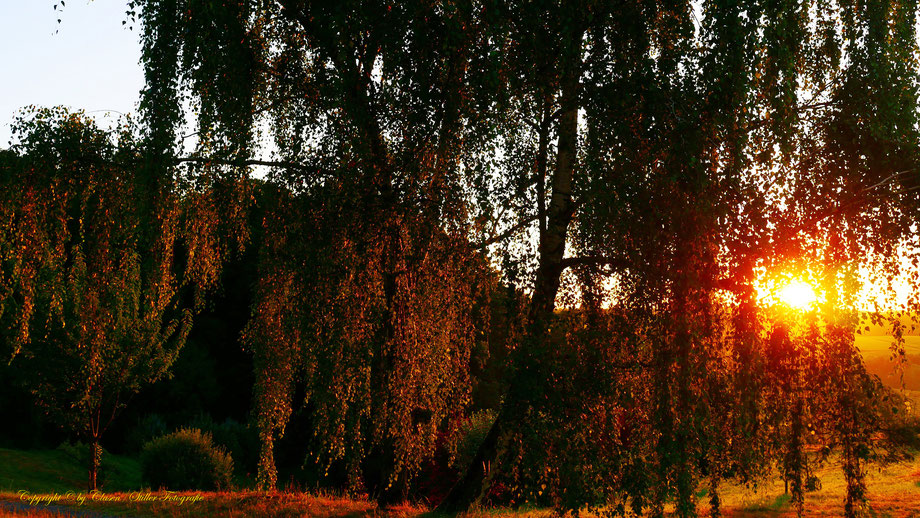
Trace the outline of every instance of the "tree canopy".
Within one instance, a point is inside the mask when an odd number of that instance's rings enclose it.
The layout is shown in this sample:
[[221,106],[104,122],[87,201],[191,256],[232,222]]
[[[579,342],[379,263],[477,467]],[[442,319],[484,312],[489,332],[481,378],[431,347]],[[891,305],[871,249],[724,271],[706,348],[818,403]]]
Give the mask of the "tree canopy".
[[142,163],[136,127],[130,121],[110,132],[102,131],[83,115],[60,109],[38,109],[24,112],[13,127],[19,143],[3,155],[2,252],[2,314],[6,361],[27,374],[22,376],[39,404],[62,425],[86,439],[92,448],[89,483],[94,490],[101,451],[98,442],[116,415],[141,388],[167,375],[192,326],[193,315],[201,308],[205,294],[214,287],[224,252],[214,230],[220,217],[207,208],[206,196],[184,188],[176,176],[159,177]]
[[[719,513],[719,483],[726,479],[754,480],[775,467],[789,483],[800,515],[812,465],[838,450],[848,487],[846,513],[855,516],[865,504],[865,463],[892,455],[894,443],[875,440],[896,422],[889,392],[867,373],[853,338],[861,326],[860,269],[869,267],[875,282],[893,292],[896,277],[909,274],[901,255],[917,265],[918,153],[917,3],[896,1],[560,2],[133,0],[127,16],[140,28],[146,80],[138,129],[118,144],[80,119],[48,112],[32,121],[21,148],[2,158],[45,194],[42,208],[30,211],[34,188],[15,193],[4,230],[4,314],[16,348],[36,347],[36,316],[59,315],[51,334],[96,320],[67,346],[117,343],[159,355],[145,381],[162,375],[189,325],[227,256],[247,245],[256,165],[263,177],[257,285],[243,340],[255,359],[255,415],[262,445],[258,480],[265,489],[276,486],[275,446],[296,411],[307,415],[313,433],[299,438],[324,476],[388,504],[409,497],[427,463],[450,445],[470,411],[471,360],[489,332],[490,296],[510,283],[524,294],[527,308],[506,322],[512,337],[500,409],[476,456],[440,505],[443,511],[461,511],[487,500],[542,502],[566,511],[591,507],[662,515],[669,501],[681,516],[695,515],[698,487],[706,483],[712,514]],[[818,302],[802,311],[767,303],[759,293],[767,279],[806,277],[822,291]],[[902,320],[893,316],[894,356],[904,356]],[[188,155],[180,132],[191,117],[196,144]],[[61,289],[34,290],[42,274]],[[912,292],[906,309],[916,312],[920,299]]]

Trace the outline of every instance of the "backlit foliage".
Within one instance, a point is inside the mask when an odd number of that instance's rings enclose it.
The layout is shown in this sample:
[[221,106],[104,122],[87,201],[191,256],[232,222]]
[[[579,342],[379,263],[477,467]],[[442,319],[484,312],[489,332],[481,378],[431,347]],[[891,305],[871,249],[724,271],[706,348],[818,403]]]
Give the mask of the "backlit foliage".
[[[876,271],[890,277],[900,268],[892,258],[898,243],[911,238],[915,223],[917,160],[915,4],[880,2],[857,4],[815,3],[704,2],[696,13],[690,3],[670,5],[592,3],[562,6],[549,2],[509,7],[508,56],[532,43],[522,28],[542,27],[524,60],[508,59],[510,94],[515,97],[505,118],[514,129],[495,144],[505,151],[494,196],[506,197],[517,212],[493,211],[511,230],[520,221],[538,237],[539,249],[528,245],[526,231],[508,255],[507,275],[532,268],[535,306],[548,297],[585,313],[572,323],[536,306],[520,378],[496,427],[504,439],[490,443],[479,460],[506,458],[502,471],[515,473],[523,497],[574,507],[621,502],[662,514],[665,502],[674,501],[679,515],[694,515],[698,485],[708,479],[711,507],[718,509],[718,480],[727,476],[751,480],[774,463],[797,480],[792,489],[798,505],[808,473],[806,449],[820,444],[841,446],[850,488],[848,512],[856,513],[865,496],[860,480],[874,443],[867,438],[882,424],[867,402],[881,396],[877,383],[867,375],[853,344],[857,264],[881,256]],[[759,307],[754,288],[760,275],[792,266],[813,269],[824,291],[837,293],[810,332],[781,339],[784,326],[798,327],[799,315],[778,316]],[[578,158],[569,186],[560,163],[563,156],[567,43],[580,52]],[[565,424],[595,422],[614,437],[631,428],[614,425],[625,408],[640,443],[594,450],[611,442],[580,439]],[[552,208],[561,189],[570,189],[571,220],[553,217]],[[576,361],[585,346],[611,350],[608,361]],[[569,267],[571,289],[557,293],[551,282]],[[547,246],[562,239],[567,257],[553,256]],[[580,330],[562,341],[558,327]],[[582,368],[592,374],[571,381]],[[457,498],[468,502],[474,489]]]
[[[507,394],[491,431],[442,509],[457,512],[488,498],[517,502],[535,500],[564,509],[646,510],[659,517],[671,501],[680,517],[696,514],[698,488],[705,484],[712,513],[719,513],[719,483],[729,477],[751,482],[775,467],[786,477],[800,514],[814,448],[839,448],[848,482],[847,513],[854,516],[865,503],[864,472],[885,422],[877,382],[867,375],[854,345],[858,264],[870,258],[882,279],[900,273],[893,251],[915,237],[918,168],[916,3],[912,2],[608,2],[362,2],[149,0],[132,2],[132,13],[142,24],[147,83],[142,110],[154,154],[176,151],[184,101],[197,116],[199,144],[193,157],[203,179],[214,173],[229,200],[246,200],[233,184],[251,164],[271,167],[257,298],[244,338],[255,357],[258,422],[263,443],[260,479],[264,487],[276,484],[273,444],[298,408],[311,416],[313,453],[322,466],[345,465],[351,489],[365,488],[384,502],[404,498],[423,461],[434,453],[436,434],[466,410],[469,358],[486,248],[506,279],[530,294],[523,336],[511,356]],[[760,277],[787,269],[819,278],[827,307],[786,314],[760,304],[755,290]],[[272,160],[253,159],[258,148],[274,148]]]

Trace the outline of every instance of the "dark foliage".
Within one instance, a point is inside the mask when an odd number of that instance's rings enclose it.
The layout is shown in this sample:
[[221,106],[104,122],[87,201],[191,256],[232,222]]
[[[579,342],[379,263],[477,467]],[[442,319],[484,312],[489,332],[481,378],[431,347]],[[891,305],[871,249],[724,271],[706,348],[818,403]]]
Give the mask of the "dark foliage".
[[210,433],[190,428],[186,428],[155,439],[145,444],[140,456],[143,481],[153,489],[186,490],[225,490],[231,487],[233,472],[233,460],[224,449],[214,444]]

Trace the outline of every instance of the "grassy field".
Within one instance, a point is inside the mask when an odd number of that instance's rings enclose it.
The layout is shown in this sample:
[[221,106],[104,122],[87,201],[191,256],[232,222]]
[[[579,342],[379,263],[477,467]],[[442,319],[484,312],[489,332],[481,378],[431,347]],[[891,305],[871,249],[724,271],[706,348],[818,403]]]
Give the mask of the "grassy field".
[[[60,457],[57,451],[27,452],[0,450],[0,468],[8,480],[0,494],[0,516],[11,516],[104,518],[117,516],[190,518],[212,516],[239,517],[331,517],[386,516],[392,518],[434,516],[427,508],[408,506],[381,510],[373,502],[330,495],[316,495],[294,492],[261,493],[248,491],[226,492],[162,492],[109,490],[96,494],[86,494],[77,489],[82,482],[82,468],[69,459]],[[868,474],[870,507],[869,516],[886,517],[920,517],[920,458],[884,467],[870,467]],[[724,516],[751,517],[782,517],[795,515],[779,479],[763,481],[755,487],[727,485],[720,490]],[[840,516],[843,510],[844,482],[839,469],[831,464],[816,470],[822,489],[806,494],[806,516]],[[552,512],[544,509],[515,510],[498,508],[469,513],[469,517],[550,517]],[[708,514],[706,495],[702,491],[698,510],[703,517]],[[136,476],[136,465],[125,472],[131,477]],[[10,470],[10,462],[15,462],[19,469]],[[130,466],[133,461],[123,460]]]
[[[911,461],[885,466],[871,466],[867,473],[867,481],[869,505],[869,516],[888,517],[920,517],[920,457]],[[790,505],[781,480],[763,481],[756,487],[728,486],[721,494],[727,516],[750,517],[773,516],[795,516],[794,510]],[[821,480],[821,490],[806,493],[805,516],[842,516],[846,485],[841,470],[836,465],[827,465],[815,471],[815,475]],[[708,515],[708,510],[701,509],[703,516]]]
[[[74,453],[68,449],[22,451],[0,448],[0,491],[6,492],[24,490],[37,493],[65,492],[84,487],[88,477],[87,468]],[[107,454],[103,458],[102,489],[108,491],[129,491],[139,489],[141,485],[140,467],[137,461],[131,458]]]
[[[894,340],[893,337],[885,335],[856,335],[856,344],[862,353],[865,359],[869,359],[880,356],[889,357],[891,353],[891,347]],[[908,355],[913,355],[920,354],[920,336],[905,336],[905,350]]]
[[856,336],[856,345],[862,355],[868,371],[878,376],[884,384],[901,391],[916,401],[920,402],[916,397],[920,391],[920,336],[905,336],[906,364],[898,366],[891,358],[892,354],[891,347],[894,340],[891,336],[876,334],[863,334]]

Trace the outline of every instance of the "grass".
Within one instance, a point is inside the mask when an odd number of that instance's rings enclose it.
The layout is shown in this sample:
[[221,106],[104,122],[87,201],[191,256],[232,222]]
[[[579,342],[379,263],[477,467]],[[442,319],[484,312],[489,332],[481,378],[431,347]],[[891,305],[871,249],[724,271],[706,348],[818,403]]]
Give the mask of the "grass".
[[[408,506],[392,508],[384,511],[378,510],[373,502],[336,496],[277,492],[269,493],[239,492],[179,492],[175,493],[157,492],[107,493],[100,495],[82,494],[83,502],[76,500],[81,496],[75,496],[53,503],[60,508],[65,507],[80,512],[98,513],[108,516],[159,517],[180,518],[213,516],[236,517],[354,517],[380,515],[396,518],[422,515],[427,509]],[[0,493],[0,502],[23,502],[22,496],[14,493]],[[55,515],[41,513],[43,503],[27,506],[28,511],[42,517]],[[0,517],[3,512],[0,506]]]
[[[223,492],[107,492],[97,497],[83,493],[84,502],[76,501],[77,495],[53,503],[54,507],[41,504],[28,505],[18,493],[0,491],[0,516],[32,516],[46,518],[54,516],[81,516],[88,518],[120,516],[185,518],[211,516],[238,517],[362,517],[369,516],[434,518],[434,514],[422,507],[408,506],[379,510],[372,501],[330,495],[284,492],[265,493],[249,491]],[[867,476],[869,505],[868,516],[889,517],[920,517],[920,458],[883,467],[870,467]],[[753,487],[725,483],[720,489],[723,515],[729,517],[790,517],[796,515],[781,480],[765,480]],[[806,494],[805,516],[842,516],[845,491],[845,482],[838,466],[829,463],[814,471],[821,481],[821,489]],[[549,518],[553,513],[546,509],[498,509],[483,510],[467,514],[467,518]],[[703,497],[698,503],[701,516],[708,516],[707,498]],[[16,505],[15,514],[11,514],[11,505]],[[61,514],[71,509],[75,514]]]
[[[869,515],[899,517],[920,516],[920,457],[913,460],[885,466],[870,466],[867,472],[867,495],[869,502]],[[725,516],[752,517],[795,516],[795,510],[791,504],[789,495],[785,494],[783,481],[777,479],[762,482],[754,488],[737,485],[728,485],[720,491]],[[842,516],[846,489],[845,481],[839,466],[834,464],[832,459],[827,464],[815,470],[815,474],[821,481],[821,489],[805,494],[805,516]],[[701,514],[705,516],[709,511],[700,507]]]
[[741,512],[757,513],[764,514],[770,514],[781,513],[788,507],[791,499],[791,494],[785,493],[777,496],[771,501],[766,500],[763,502],[745,506],[740,508]]
[[[25,490],[36,493],[66,492],[85,487],[88,476],[87,466],[81,463],[70,453],[64,449],[46,450],[15,450],[0,448],[0,491],[14,491]],[[139,462],[131,458],[106,453],[103,458],[103,478],[102,489],[108,491],[127,491],[139,489],[141,485]]]

